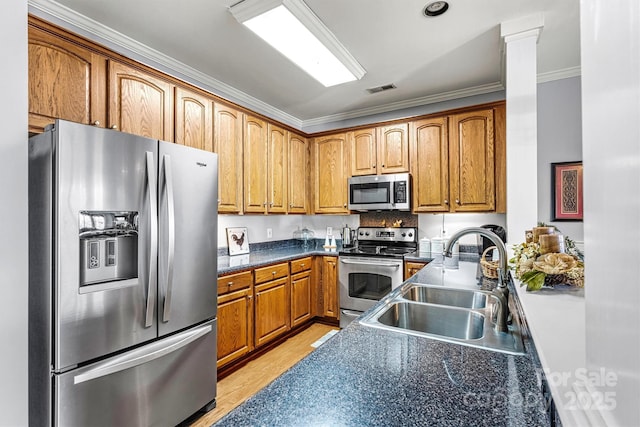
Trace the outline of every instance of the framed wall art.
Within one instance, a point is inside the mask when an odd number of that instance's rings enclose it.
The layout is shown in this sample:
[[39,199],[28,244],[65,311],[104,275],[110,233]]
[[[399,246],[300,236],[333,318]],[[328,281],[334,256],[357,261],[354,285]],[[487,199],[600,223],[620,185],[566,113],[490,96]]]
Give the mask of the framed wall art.
[[230,228],[226,228],[229,252],[229,255],[234,255],[245,254],[249,253],[249,243],[247,231],[247,227],[234,227]]
[[583,166],[581,161],[572,162],[552,163],[552,208],[551,221],[583,221]]

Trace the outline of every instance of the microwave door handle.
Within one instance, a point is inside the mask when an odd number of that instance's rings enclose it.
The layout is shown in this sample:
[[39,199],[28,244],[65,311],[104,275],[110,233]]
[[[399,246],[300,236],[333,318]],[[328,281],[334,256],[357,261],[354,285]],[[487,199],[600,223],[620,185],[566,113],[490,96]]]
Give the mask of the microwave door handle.
[[145,312],[145,327],[150,327],[153,323],[154,307],[151,290],[156,286],[157,280],[157,253],[158,247],[157,192],[156,174],[154,164],[154,157],[153,152],[146,152],[147,189],[149,196],[150,243],[148,279],[147,286],[147,296]]
[[164,181],[167,199],[168,239],[167,264],[167,274],[166,289],[164,301],[163,318],[163,322],[168,322],[170,319],[171,301],[172,297],[173,277],[175,250],[175,207],[172,172],[171,159],[169,155],[163,155]]
[[401,266],[397,263],[386,263],[370,262],[354,261],[350,261],[342,259],[339,261],[344,264],[362,265],[380,267],[396,268],[396,269],[400,267]]

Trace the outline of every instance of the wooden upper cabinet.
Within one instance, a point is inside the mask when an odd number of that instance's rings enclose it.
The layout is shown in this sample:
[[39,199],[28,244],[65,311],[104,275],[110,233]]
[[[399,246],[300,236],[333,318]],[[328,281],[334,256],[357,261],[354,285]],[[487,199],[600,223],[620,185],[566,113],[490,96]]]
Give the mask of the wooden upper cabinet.
[[177,87],[175,97],[175,137],[174,141],[179,144],[207,151],[213,151],[213,99],[181,87]]
[[450,192],[452,199],[452,211],[458,212],[481,211],[491,211],[495,209],[495,174],[493,109],[488,109],[454,115],[450,117],[449,153],[450,157]]
[[42,132],[45,126],[54,122],[56,118],[87,124],[93,124],[97,126],[105,126],[106,116],[106,58],[78,45],[37,28],[30,25],[28,31],[28,63],[29,132]]
[[370,175],[377,173],[377,155],[376,132],[376,128],[369,128],[367,129],[361,129],[350,132],[347,134],[351,151],[351,176]]
[[378,170],[380,174],[397,173],[409,172],[409,127],[408,123],[377,127],[377,158]]
[[262,213],[266,212],[267,202],[266,196],[267,192],[267,176],[268,134],[267,123],[262,120],[245,114],[244,123],[244,211],[247,213]]
[[288,186],[288,212],[305,214],[308,213],[308,191],[310,171],[309,156],[309,144],[307,140],[289,131],[289,153]]
[[244,114],[237,110],[220,103],[214,103],[214,152],[218,154],[218,213],[241,213],[243,209],[243,122]]
[[413,181],[413,212],[449,212],[449,167],[448,144],[448,121],[445,116],[411,122],[412,154],[412,165],[411,169]]
[[288,187],[287,183],[288,163],[289,139],[289,132],[270,123],[268,125],[268,150],[267,157],[268,161],[267,180],[268,185],[267,210],[268,213],[286,213],[287,209]]
[[160,140],[173,141],[173,84],[124,64],[114,61],[109,61],[109,110],[108,127],[134,134]]
[[347,193],[348,169],[348,155],[346,133],[332,135],[316,138],[313,145],[314,195],[314,213],[322,213],[349,214]]
[[347,133],[351,150],[351,176],[409,172],[409,123],[391,125],[374,128],[360,129]]

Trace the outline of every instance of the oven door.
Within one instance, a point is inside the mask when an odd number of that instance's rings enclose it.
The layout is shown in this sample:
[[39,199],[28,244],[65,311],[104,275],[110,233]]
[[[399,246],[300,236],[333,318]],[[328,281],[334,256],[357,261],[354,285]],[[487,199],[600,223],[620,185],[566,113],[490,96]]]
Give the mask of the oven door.
[[374,258],[342,256],[339,259],[340,265],[339,270],[340,307],[344,309],[363,311],[368,310],[393,289],[401,285],[403,281],[403,274],[402,270],[403,260],[395,258]]

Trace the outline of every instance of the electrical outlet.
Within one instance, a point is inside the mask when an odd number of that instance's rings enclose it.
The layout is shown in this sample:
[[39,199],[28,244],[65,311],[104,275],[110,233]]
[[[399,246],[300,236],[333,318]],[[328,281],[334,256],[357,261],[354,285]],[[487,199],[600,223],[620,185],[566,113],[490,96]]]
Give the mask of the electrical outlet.
[[267,238],[272,238],[272,228],[268,228],[266,229],[267,233]]
[[327,229],[326,233],[328,236],[332,236],[332,227],[327,227]]

